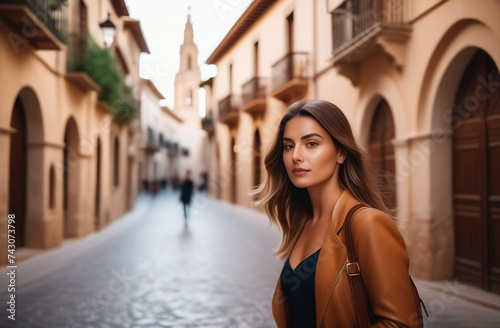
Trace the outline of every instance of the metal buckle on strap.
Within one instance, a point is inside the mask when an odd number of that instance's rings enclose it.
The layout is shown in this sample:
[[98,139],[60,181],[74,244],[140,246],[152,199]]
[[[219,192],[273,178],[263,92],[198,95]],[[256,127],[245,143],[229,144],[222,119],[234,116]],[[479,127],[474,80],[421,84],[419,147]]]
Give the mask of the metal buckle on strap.
[[358,262],[349,262],[351,263],[347,263],[347,272],[348,276],[355,276],[360,275],[360,268]]

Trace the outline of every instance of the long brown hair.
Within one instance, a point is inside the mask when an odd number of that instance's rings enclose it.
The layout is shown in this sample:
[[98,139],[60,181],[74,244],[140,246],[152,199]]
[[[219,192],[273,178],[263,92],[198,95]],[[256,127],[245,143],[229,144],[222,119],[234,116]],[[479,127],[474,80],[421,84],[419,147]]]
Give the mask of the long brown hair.
[[259,206],[263,205],[271,223],[279,226],[283,235],[281,244],[274,254],[281,259],[289,255],[294,242],[308,218],[312,218],[313,214],[312,204],[306,188],[298,188],[293,185],[287,174],[283,161],[283,145],[282,141],[285,127],[289,120],[296,116],[307,115],[315,119],[329,134],[333,140],[337,151],[345,150],[346,158],[339,168],[339,185],[350,192],[357,200],[371,207],[381,210],[390,215],[389,211],[382,200],[381,194],[377,187],[372,168],[368,166],[365,153],[355,142],[349,122],[341,110],[332,103],[321,100],[314,101],[298,102],[293,104],[288,108],[280,122],[276,137],[270,147],[264,161],[266,170],[261,184],[251,192],[259,198],[253,205]]

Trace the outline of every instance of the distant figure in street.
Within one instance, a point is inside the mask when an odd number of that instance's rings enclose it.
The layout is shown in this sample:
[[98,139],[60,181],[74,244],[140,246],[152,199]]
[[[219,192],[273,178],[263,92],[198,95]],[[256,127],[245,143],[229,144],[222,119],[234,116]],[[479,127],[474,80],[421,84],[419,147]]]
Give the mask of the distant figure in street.
[[181,187],[181,193],[180,200],[182,201],[184,209],[184,214],[185,220],[187,223],[187,209],[190,205],[193,188],[193,182],[190,178],[190,170],[187,170],[186,173],[185,179]]

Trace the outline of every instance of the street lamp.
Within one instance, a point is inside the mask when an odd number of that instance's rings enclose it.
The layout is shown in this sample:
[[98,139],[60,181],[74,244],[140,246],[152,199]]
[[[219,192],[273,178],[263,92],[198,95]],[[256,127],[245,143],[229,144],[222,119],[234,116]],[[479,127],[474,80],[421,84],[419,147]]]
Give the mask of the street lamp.
[[104,42],[107,48],[110,48],[115,38],[116,32],[116,27],[110,20],[110,13],[108,13],[108,17],[107,20],[100,24],[100,28],[102,29],[103,34]]

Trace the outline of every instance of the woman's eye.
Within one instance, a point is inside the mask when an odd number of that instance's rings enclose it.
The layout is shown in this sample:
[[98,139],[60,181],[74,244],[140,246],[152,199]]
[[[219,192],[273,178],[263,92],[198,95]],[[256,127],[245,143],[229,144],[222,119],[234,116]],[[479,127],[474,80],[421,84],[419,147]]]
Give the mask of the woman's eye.
[[284,150],[288,150],[292,148],[289,148],[293,146],[289,144],[288,145],[284,145]]
[[312,141],[308,142],[307,145],[309,145],[310,148],[314,147],[319,143]]

